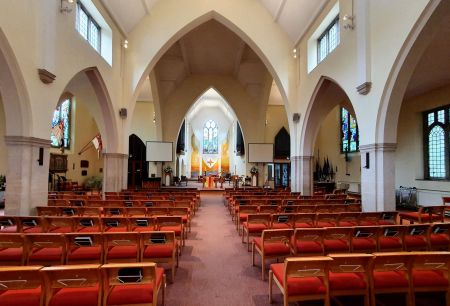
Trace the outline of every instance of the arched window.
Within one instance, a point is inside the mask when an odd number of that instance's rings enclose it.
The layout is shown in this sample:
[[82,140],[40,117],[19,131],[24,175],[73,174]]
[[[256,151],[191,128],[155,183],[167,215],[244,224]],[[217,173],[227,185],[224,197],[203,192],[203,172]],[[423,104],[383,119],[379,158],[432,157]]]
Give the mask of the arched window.
[[425,156],[424,160],[425,168],[425,179],[447,179],[450,177],[448,168],[449,152],[448,148],[450,135],[449,131],[450,127],[449,120],[449,115],[450,109],[447,107],[430,111],[424,112],[424,150]]
[[52,122],[51,135],[51,146],[60,148],[61,147],[68,149],[70,148],[70,134],[71,128],[70,124],[71,120],[71,99],[69,98],[64,100],[58,105],[53,114]]
[[359,151],[359,134],[358,127],[356,119],[351,115],[347,109],[341,107],[341,150],[343,153],[348,152],[355,152]]
[[217,154],[218,152],[218,127],[215,121],[211,120],[210,120],[205,123],[203,131],[203,153],[206,154]]

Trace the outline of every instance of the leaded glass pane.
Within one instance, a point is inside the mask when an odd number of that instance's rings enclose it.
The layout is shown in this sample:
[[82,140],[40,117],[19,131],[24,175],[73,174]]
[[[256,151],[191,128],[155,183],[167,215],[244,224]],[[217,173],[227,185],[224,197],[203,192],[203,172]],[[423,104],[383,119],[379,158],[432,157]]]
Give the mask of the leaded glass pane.
[[337,46],[339,43],[338,38],[339,40],[338,29],[338,25],[336,22],[330,29],[328,34],[329,38],[329,52],[333,51]]
[[327,47],[327,35],[324,35],[319,41],[319,62],[323,60],[326,57],[328,52]]
[[355,152],[359,150],[358,141],[358,130],[357,121],[345,108],[341,108],[341,133],[342,137],[341,142],[341,146],[342,152]]
[[349,127],[350,129],[350,151],[353,152],[357,151],[358,150],[357,143],[358,140],[357,125],[356,119],[351,115],[349,115],[350,121]]
[[99,31],[96,25],[92,22],[90,22],[90,33],[89,42],[94,49],[98,50],[99,44],[98,38],[99,34]]
[[434,123],[435,119],[435,115],[433,111],[432,113],[429,113],[428,116],[428,126],[429,126]]
[[51,135],[50,134],[51,145],[54,147],[61,147],[61,144],[65,148],[70,148],[70,123],[71,101],[68,99],[62,102],[55,110],[52,118]]
[[428,136],[428,158],[429,174],[430,178],[445,178],[446,174],[445,165],[445,136],[444,129],[440,126],[434,126],[431,130]]
[[218,127],[216,123],[212,120],[210,120],[205,123],[204,127],[203,136],[203,153],[208,154],[217,154],[218,152]]
[[86,40],[88,36],[88,17],[87,15],[81,7],[79,7],[78,12],[79,13],[78,20],[78,31],[82,37],[83,36]]
[[444,110],[441,110],[437,112],[438,121],[444,124],[445,122],[445,114]]

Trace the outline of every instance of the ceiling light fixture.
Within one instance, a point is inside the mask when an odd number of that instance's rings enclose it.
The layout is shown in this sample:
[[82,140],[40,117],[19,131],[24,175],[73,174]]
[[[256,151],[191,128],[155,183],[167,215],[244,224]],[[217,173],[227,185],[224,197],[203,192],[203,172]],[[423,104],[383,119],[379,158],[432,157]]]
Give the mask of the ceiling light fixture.
[[71,7],[74,2],[74,0],[60,0],[60,12],[63,13],[68,13],[72,12],[72,7]]
[[343,18],[344,23],[343,28],[347,30],[353,30],[354,28],[354,16],[352,15],[344,15]]
[[123,43],[123,46],[126,50],[128,47],[128,40],[125,39]]
[[297,58],[298,54],[297,48],[295,48],[292,50],[292,54],[293,58]]

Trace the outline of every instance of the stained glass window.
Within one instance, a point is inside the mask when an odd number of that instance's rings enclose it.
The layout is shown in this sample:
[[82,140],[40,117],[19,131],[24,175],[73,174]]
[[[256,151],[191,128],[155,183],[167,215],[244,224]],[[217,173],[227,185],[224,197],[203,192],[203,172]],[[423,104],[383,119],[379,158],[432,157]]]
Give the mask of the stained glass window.
[[51,130],[51,134],[50,138],[52,147],[63,147],[67,149],[70,148],[70,132],[71,128],[70,124],[71,112],[71,100],[69,99],[64,100],[58,105],[53,114]]
[[359,134],[357,122],[356,118],[351,115],[347,109],[341,107],[341,152],[357,152],[359,149]]
[[449,164],[450,154],[449,150],[450,134],[450,127],[449,116],[450,109],[449,106],[425,112],[424,115],[424,138],[425,156],[424,160],[425,164],[425,178],[430,179],[450,179],[449,168]]
[[339,17],[338,15],[317,40],[317,62],[320,63],[324,59],[339,45],[340,41],[339,21]]
[[211,120],[210,120],[205,123],[203,131],[203,153],[206,154],[217,154],[218,152],[218,127],[215,121]]

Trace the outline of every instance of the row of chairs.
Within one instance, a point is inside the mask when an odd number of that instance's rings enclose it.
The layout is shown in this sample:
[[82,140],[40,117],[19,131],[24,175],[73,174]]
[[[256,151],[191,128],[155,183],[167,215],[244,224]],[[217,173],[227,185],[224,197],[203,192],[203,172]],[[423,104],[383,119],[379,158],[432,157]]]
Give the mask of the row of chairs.
[[450,251],[450,223],[434,223],[428,224],[394,225],[342,227],[333,228],[264,230],[259,237],[255,237],[252,242],[252,265],[255,265],[255,255],[259,254],[261,258],[262,279],[264,280],[265,260],[289,256],[310,256],[325,255],[331,253],[362,253],[404,251]]
[[173,231],[151,231],[136,233],[129,232],[115,233],[93,233],[39,234],[0,234],[0,265],[36,265],[49,266],[56,265],[93,264],[131,262],[149,262],[164,263],[168,265],[172,272],[172,280],[174,279],[175,267],[178,267],[179,244]]
[[195,211],[198,207],[199,202],[191,199],[166,200],[160,199],[129,200],[95,200],[73,199],[48,199],[48,206],[53,206],[66,207],[70,206],[87,207],[100,207],[98,208],[107,207],[173,207],[186,206],[190,207]]
[[40,266],[0,267],[0,306],[50,306],[63,305],[68,306],[85,305],[96,306],[119,305],[158,305],[158,296],[161,295],[162,305],[164,305],[165,295],[166,277],[162,268],[157,267],[155,263],[148,262],[144,263],[125,263],[100,265],[96,264],[44,267]]
[[450,283],[449,278],[450,252],[392,252],[390,253],[358,254],[330,254],[326,256],[322,256],[303,258],[288,258],[282,263],[275,263],[270,266],[269,279],[269,300],[271,304],[273,300],[272,288],[274,282],[283,294],[283,304],[287,306],[289,302],[315,300],[324,300],[326,306],[330,306],[330,299],[342,296],[363,296],[365,306],[376,306],[376,296],[380,294],[403,294],[406,301],[405,306],[415,306],[415,293],[424,292],[440,293],[445,295],[446,305],[450,305]]

